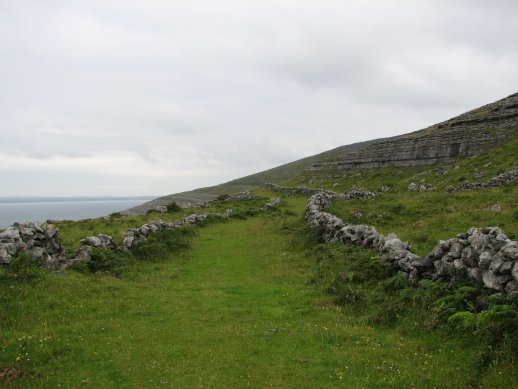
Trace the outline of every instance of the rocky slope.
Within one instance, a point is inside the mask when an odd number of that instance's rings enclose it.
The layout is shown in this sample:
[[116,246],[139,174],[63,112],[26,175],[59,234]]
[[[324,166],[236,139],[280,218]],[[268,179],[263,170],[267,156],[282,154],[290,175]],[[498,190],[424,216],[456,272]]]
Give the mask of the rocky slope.
[[128,215],[142,215],[158,206],[167,205],[174,201],[181,207],[201,205],[215,198],[220,194],[232,193],[259,187],[271,182],[276,183],[292,179],[304,171],[311,176],[343,175],[347,170],[396,166],[402,167],[428,165],[450,162],[485,151],[513,137],[518,136],[518,92],[501,100],[478,108],[446,121],[415,132],[395,137],[374,140],[343,146],[312,156],[212,187],[200,188],[192,191],[169,195],[151,201],[123,212]]
[[496,102],[478,108],[446,121],[412,133],[390,138],[378,140],[356,150],[348,152],[337,158],[329,159],[324,159],[314,163],[308,170],[310,174],[321,175],[328,171],[347,171],[353,169],[375,168],[390,166],[403,167],[427,165],[452,162],[457,159],[475,155],[499,144],[518,133],[518,92]]
[[179,194],[174,194],[161,197],[147,202],[137,206],[121,212],[121,213],[129,216],[144,215],[149,211],[154,210],[161,206],[167,206],[174,202],[181,208],[188,208],[201,206],[217,198],[217,195],[211,194],[187,193],[181,193]]

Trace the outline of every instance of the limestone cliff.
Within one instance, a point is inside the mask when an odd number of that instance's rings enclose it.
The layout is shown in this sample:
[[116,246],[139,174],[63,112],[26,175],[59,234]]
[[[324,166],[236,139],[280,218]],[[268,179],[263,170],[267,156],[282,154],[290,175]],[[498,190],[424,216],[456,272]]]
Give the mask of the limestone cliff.
[[518,135],[518,92],[503,99],[468,112],[446,121],[415,132],[395,137],[377,140],[353,151],[348,152],[337,158],[320,160],[314,163],[308,171],[314,174],[325,174],[325,171],[345,171],[353,169],[361,169],[391,166],[402,167],[427,165],[451,162],[460,158],[475,155],[497,145],[502,142],[508,137]]

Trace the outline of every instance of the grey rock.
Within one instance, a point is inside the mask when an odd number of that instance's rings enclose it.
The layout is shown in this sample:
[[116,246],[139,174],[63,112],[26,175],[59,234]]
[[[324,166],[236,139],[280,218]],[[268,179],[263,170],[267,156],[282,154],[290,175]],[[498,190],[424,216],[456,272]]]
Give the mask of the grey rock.
[[128,236],[124,238],[123,242],[123,246],[128,249],[132,247],[134,239],[134,237],[132,236]]
[[415,191],[417,190],[417,186],[416,183],[410,183],[407,188],[408,191]]
[[496,213],[500,213],[501,211],[501,206],[499,204],[495,204],[485,209],[487,210],[487,211]]
[[2,265],[9,264],[11,260],[12,257],[11,256],[4,247],[0,247],[0,265]]
[[506,259],[511,261],[518,260],[518,242],[516,242],[508,240],[504,246],[500,249],[499,254],[501,256]]
[[420,279],[420,275],[417,269],[414,268],[409,274],[408,280],[411,286],[417,286]]
[[4,238],[5,239],[19,239],[21,238],[20,234],[20,230],[13,227],[10,227],[0,233],[0,239]]
[[1,245],[2,247],[7,253],[8,254],[12,256],[12,255],[16,255],[18,250],[16,244],[12,243],[5,243]]
[[30,251],[30,255],[34,258],[35,258],[39,259],[43,257],[45,253],[44,249],[40,247],[33,247]]
[[505,287],[505,291],[508,293],[518,292],[518,281],[514,280],[508,281]]
[[490,265],[489,269],[495,273],[500,273],[501,268],[504,263],[504,261],[499,258],[494,258]]
[[459,242],[454,242],[451,246],[450,250],[447,254],[453,258],[460,258],[464,249],[464,245],[463,245]]
[[482,282],[482,273],[481,269],[477,268],[469,268],[465,271],[467,271],[467,275],[476,282],[478,283]]
[[159,205],[155,207],[154,210],[161,213],[167,213],[168,211],[168,210],[167,206],[163,205]]
[[417,268],[424,269],[430,268],[432,267],[434,263],[433,259],[434,257],[429,255],[425,256],[426,257],[416,259],[412,262],[412,266]]
[[490,241],[488,235],[482,234],[474,234],[468,237],[468,242],[473,249],[473,250],[478,251],[482,249],[483,247],[488,246]]
[[35,232],[30,228],[26,227],[21,227],[20,230],[21,235],[26,237],[30,237],[34,236]]
[[467,267],[465,263],[465,262],[460,259],[457,259],[453,261],[454,266],[457,270],[461,270],[466,268]]
[[432,189],[431,185],[427,183],[422,183],[419,188],[419,191],[422,192],[428,191]]
[[101,245],[101,239],[97,237],[93,236],[89,237],[88,237],[80,241],[80,245],[85,246],[100,247]]
[[478,265],[481,270],[488,270],[490,267],[493,260],[493,255],[490,251],[486,251],[482,253],[481,253],[479,257],[479,263]]
[[514,280],[518,281],[518,261],[515,261],[514,264],[512,271],[512,277],[513,275]]
[[508,281],[512,280],[512,276],[504,275],[499,276],[490,270],[482,271],[482,280],[485,287],[499,291],[503,291],[505,285]]
[[495,237],[495,238],[491,240],[491,245],[494,249],[498,251],[499,250],[506,245],[506,244],[508,240],[507,236],[501,233],[498,233]]

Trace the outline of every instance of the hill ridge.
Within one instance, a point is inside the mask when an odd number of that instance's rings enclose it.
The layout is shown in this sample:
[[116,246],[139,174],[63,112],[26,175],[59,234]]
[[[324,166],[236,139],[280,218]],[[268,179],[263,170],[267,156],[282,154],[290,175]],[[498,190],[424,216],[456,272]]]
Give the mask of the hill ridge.
[[199,188],[195,190],[164,196],[122,212],[129,215],[142,215],[159,205],[166,205],[174,201],[183,207],[200,204],[215,198],[220,194],[230,193],[262,186],[266,183],[279,183],[290,179],[304,172],[314,176],[326,176],[341,175],[350,170],[391,166],[408,167],[452,162],[461,158],[474,155],[499,145],[518,133],[518,93],[514,93],[502,99],[468,111],[455,117],[409,133],[392,137],[380,138],[341,146],[270,169],[233,180],[215,186]]

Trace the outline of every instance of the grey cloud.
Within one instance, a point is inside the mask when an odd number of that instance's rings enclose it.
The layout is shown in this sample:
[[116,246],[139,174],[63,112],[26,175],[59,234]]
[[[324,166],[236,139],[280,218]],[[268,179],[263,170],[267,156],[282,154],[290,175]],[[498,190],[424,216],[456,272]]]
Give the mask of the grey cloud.
[[[511,49],[518,45],[518,5],[513,1],[338,1],[200,1],[176,2],[59,0],[52,2],[0,2],[0,158],[21,160],[27,180],[2,188],[6,195],[29,190],[32,176],[40,189],[43,176],[50,179],[57,195],[84,190],[86,194],[132,194],[169,193],[219,183],[348,143],[415,130],[514,92],[518,81],[518,54]],[[7,166],[0,167],[0,176],[14,179]],[[89,165],[98,172],[98,182],[88,170]],[[74,169],[77,179],[68,178]]]

